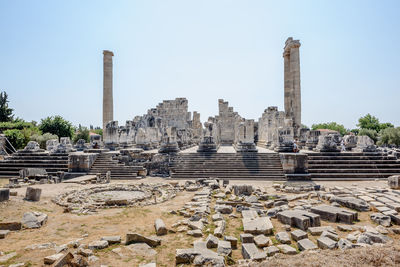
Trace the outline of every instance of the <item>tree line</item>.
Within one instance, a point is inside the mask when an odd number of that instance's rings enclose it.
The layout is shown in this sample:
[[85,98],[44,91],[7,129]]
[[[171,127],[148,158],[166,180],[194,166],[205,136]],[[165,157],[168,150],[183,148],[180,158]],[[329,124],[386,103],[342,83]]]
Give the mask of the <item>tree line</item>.
[[347,129],[342,125],[335,122],[320,123],[312,125],[312,130],[323,129],[328,129],[338,131],[341,135],[352,134],[362,136],[369,136],[376,143],[381,146],[388,146],[392,145],[396,146],[400,146],[400,127],[396,127],[392,124],[387,122],[381,124],[378,118],[368,113],[364,116],[358,119],[357,128],[353,129]]
[[76,127],[70,122],[59,116],[51,116],[41,119],[40,124],[34,121],[30,122],[27,122],[20,118],[15,118],[13,109],[9,107],[9,102],[7,92],[0,92],[0,132],[4,134],[13,146],[17,149],[24,148],[29,141],[37,141],[42,149],[46,149],[46,140],[57,139],[61,137],[68,137],[75,142],[80,139],[84,139],[86,142],[90,142],[90,132],[102,135],[102,129],[89,129],[86,127],[80,125]]

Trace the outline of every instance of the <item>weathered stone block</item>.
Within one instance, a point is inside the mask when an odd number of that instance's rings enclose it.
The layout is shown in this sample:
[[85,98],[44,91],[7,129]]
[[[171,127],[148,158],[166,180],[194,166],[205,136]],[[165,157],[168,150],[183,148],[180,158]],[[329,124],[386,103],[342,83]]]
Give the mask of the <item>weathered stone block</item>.
[[391,176],[387,178],[388,180],[388,186],[392,189],[400,189],[400,175],[395,175]]
[[21,223],[24,228],[29,228],[27,229],[35,228],[39,228],[47,221],[48,217],[46,214],[39,212],[28,212],[24,213]]
[[319,214],[323,220],[327,220],[331,222],[339,222],[346,223],[350,224],[357,220],[358,216],[357,212],[346,210],[345,209],[327,205],[320,205],[311,208],[311,212],[316,213],[314,214]]
[[158,235],[158,236],[167,234],[167,229],[165,224],[162,219],[156,219],[155,221],[155,225],[156,235]]
[[5,230],[16,231],[21,230],[22,226],[21,222],[0,222],[0,230]]
[[290,244],[291,242],[291,240],[288,233],[286,232],[278,232],[275,236],[276,240],[281,243],[284,244]]
[[101,238],[102,242],[104,240],[108,242],[108,244],[117,244],[121,243],[121,237],[119,236],[105,236]]
[[74,152],[69,154],[68,159],[68,171],[71,172],[89,172],[89,171],[92,166],[98,155],[97,153],[88,153],[78,152]]
[[279,154],[283,169],[284,173],[289,174],[303,174],[308,173],[308,155],[303,153],[281,153]]
[[272,256],[278,253],[280,253],[280,251],[277,247],[273,246],[268,246],[270,247],[265,247],[264,250],[267,254],[268,257]]
[[206,247],[209,248],[216,248],[218,245],[218,240],[219,242],[218,238],[213,235],[210,234],[207,238],[206,241]]
[[297,242],[297,243],[299,250],[303,251],[307,250],[311,250],[318,249],[317,245],[315,245],[312,241],[307,238],[303,239],[302,239]]
[[257,246],[257,247],[261,248],[266,247],[273,244],[272,243],[272,242],[270,238],[265,236],[266,235],[259,235],[255,237],[254,236],[254,241]]
[[258,261],[266,258],[266,253],[263,251],[259,251],[257,247],[256,247],[254,243],[243,243],[242,246],[242,255],[244,259],[249,259]]
[[337,247],[337,242],[327,237],[321,237],[317,239],[317,243],[319,248],[324,249],[333,249]]
[[41,196],[41,191],[43,191],[39,188],[27,187],[26,192],[25,199],[31,201],[39,201]]
[[127,233],[126,238],[126,245],[128,245],[132,243],[145,243],[152,247],[157,247],[155,246],[161,245],[161,239],[158,239],[160,238],[154,236],[146,237],[140,234],[136,233]]
[[232,252],[231,243],[228,241],[219,240],[217,249],[217,253],[221,256],[231,256]]
[[107,248],[109,244],[108,245],[108,241],[104,240],[100,240],[98,241],[94,241],[88,244],[88,248],[92,250],[98,249],[102,249]]
[[0,189],[0,202],[9,200],[10,192],[11,191],[7,188],[8,189]]
[[308,237],[307,233],[301,230],[295,230],[291,232],[291,236],[293,240],[298,241],[304,239],[306,239]]
[[240,234],[240,239],[242,243],[253,243],[254,241],[254,236],[251,234]]
[[280,212],[277,214],[278,220],[284,224],[286,224],[299,228],[303,230],[307,230],[309,227],[313,227],[320,226],[320,216],[317,214],[305,211],[306,210],[287,210]]
[[244,219],[242,220],[245,234],[246,233],[257,234],[271,234],[273,229],[273,226],[269,218],[265,217],[258,217],[260,218],[252,219],[253,220],[248,219]]
[[331,226],[322,226],[318,227],[312,227],[308,228],[308,232],[312,235],[314,236],[316,235],[320,235],[325,231],[335,232],[334,228]]
[[3,239],[9,234],[10,230],[0,230],[0,239]]
[[277,245],[277,246],[283,254],[292,255],[298,254],[297,253],[296,249],[288,245],[284,244],[282,245]]
[[225,241],[229,241],[231,243],[231,247],[234,249],[238,248],[237,247],[237,240],[238,242],[237,238],[230,236],[225,236],[224,239]]

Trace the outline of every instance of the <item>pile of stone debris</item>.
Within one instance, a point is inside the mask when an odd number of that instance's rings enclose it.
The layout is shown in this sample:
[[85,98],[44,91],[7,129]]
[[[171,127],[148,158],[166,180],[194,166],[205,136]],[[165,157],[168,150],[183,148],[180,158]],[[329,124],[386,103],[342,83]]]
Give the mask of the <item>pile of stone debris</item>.
[[[171,211],[172,214],[182,215],[185,219],[178,220],[172,227],[173,231],[183,232],[192,237],[205,238],[194,241],[192,248],[176,249],[176,264],[185,264],[221,266],[234,262],[231,251],[240,247],[243,260],[236,262],[244,266],[252,261],[262,261],[279,253],[290,255],[298,254],[304,251],[313,251],[317,253],[323,249],[347,249],[387,244],[393,241],[388,234],[400,234],[400,228],[391,226],[400,224],[400,217],[397,213],[400,209],[400,190],[373,187],[361,188],[356,186],[327,188],[322,191],[305,191],[295,194],[282,194],[281,186],[277,187],[277,194],[267,194],[263,189],[248,185],[235,185],[223,187],[220,181],[212,179],[193,182],[187,182],[185,186],[186,190],[195,192],[192,200],[184,205],[182,209]],[[241,217],[242,230],[238,238],[225,234],[229,222]],[[370,225],[357,225],[359,212],[369,212],[371,221]],[[280,226],[272,224],[272,219],[276,219]],[[280,227],[285,230],[276,232]]]

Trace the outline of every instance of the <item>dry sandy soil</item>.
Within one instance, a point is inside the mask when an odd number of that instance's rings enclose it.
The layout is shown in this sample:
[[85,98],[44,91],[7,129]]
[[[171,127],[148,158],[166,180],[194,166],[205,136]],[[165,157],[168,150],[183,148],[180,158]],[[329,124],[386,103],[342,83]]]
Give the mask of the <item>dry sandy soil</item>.
[[[88,234],[81,243],[86,244],[95,240],[99,240],[102,236],[119,235],[124,240],[127,232],[136,232],[146,235],[155,235],[154,224],[155,219],[162,218],[168,227],[184,217],[172,215],[167,211],[180,209],[195,193],[187,192],[181,192],[173,199],[161,204],[143,207],[101,209],[96,214],[84,215],[76,215],[68,213],[63,213],[63,208],[53,203],[51,199],[58,194],[67,190],[90,187],[90,185],[63,184],[51,185],[37,185],[42,188],[42,199],[38,202],[30,202],[23,200],[26,187],[12,190],[18,192],[18,197],[11,197],[10,201],[0,204],[0,221],[20,221],[24,213],[28,211],[38,211],[46,213],[49,217],[47,223],[39,229],[25,230],[10,233],[5,239],[0,239],[0,251],[7,253],[16,251],[18,255],[5,265],[23,262],[28,266],[43,266],[43,257],[55,254],[54,248],[41,250],[24,250],[29,245],[53,242],[60,246]],[[323,251],[319,253],[302,253],[295,256],[277,256],[261,264],[261,266],[381,266],[400,265],[400,249],[398,237],[390,235],[395,239],[395,245],[384,248],[356,249],[344,252],[338,251]],[[184,233],[170,233],[162,237],[162,245],[156,248],[157,256],[141,255],[131,251],[123,245],[115,245],[94,253],[100,259],[90,266],[106,265],[111,266],[135,266],[153,261],[157,262],[157,266],[175,266],[175,248],[191,248],[195,238],[189,236]],[[241,216],[237,219],[228,218],[225,234],[237,237],[242,233]],[[371,225],[368,212],[360,213],[358,225]],[[357,182],[358,186],[387,186],[385,181],[370,181],[368,182]],[[264,187],[270,192],[276,192],[271,186],[273,182],[254,181],[250,184]],[[336,185],[349,186],[355,182],[320,182],[328,187]],[[238,249],[234,250],[232,258],[236,261],[242,259],[239,242]],[[283,226],[275,219],[271,219],[276,232],[281,231]],[[166,181],[159,178],[147,178],[136,182],[153,182]],[[204,238],[216,227],[211,223],[204,233]],[[118,255],[110,250],[120,246],[122,255]],[[247,183],[250,181],[231,181],[236,184]],[[322,220],[322,225],[331,225]],[[342,237],[348,234],[339,232]],[[5,182],[0,179],[0,185]],[[309,238],[314,241],[314,237]]]

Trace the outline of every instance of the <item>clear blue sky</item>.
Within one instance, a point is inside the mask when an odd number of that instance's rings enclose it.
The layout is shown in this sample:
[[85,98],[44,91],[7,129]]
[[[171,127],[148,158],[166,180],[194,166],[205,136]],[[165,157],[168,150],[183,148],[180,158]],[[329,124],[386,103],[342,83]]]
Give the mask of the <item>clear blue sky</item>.
[[309,126],[317,122],[337,121],[349,128],[355,127],[358,118],[368,112],[378,117],[381,121],[400,125],[400,1],[243,1],[202,0],[194,1],[153,0],[132,1],[40,1],[0,0],[0,90],[6,90],[16,115],[24,119],[37,121],[49,115],[60,115],[76,124],[101,126],[102,117],[102,49],[114,51],[114,116],[121,124],[137,115],[143,114],[163,100],[178,97],[188,97],[190,111],[200,111],[202,121],[218,112],[218,98],[226,99],[242,117],[258,119],[268,106],[276,106],[283,110],[283,45],[288,36],[301,40],[301,74],[303,123]]

